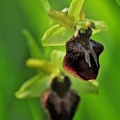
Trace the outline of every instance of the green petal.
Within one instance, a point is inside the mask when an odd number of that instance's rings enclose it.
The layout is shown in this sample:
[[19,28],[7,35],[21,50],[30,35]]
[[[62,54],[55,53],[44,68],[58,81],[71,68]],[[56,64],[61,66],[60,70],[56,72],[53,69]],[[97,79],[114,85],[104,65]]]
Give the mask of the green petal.
[[66,41],[67,41],[73,36],[74,32],[74,30],[72,29],[66,29],[66,28],[59,25],[56,25],[52,27],[45,32],[42,38],[43,47],[44,46],[58,46],[65,45]]
[[66,27],[68,29],[69,29],[73,28],[75,21],[74,17],[67,14],[66,13],[53,10],[50,10],[48,14],[48,15],[51,19],[55,21],[60,25]]
[[41,55],[44,53],[41,53],[40,47],[38,45],[36,41],[29,31],[27,29],[23,29],[22,32],[25,36],[27,40],[27,45],[28,45],[31,56],[31,57],[36,58],[41,58],[40,54]]
[[72,16],[74,16],[74,17],[76,21],[80,20],[79,16],[80,14],[80,12],[82,8],[82,6],[84,2],[84,0],[72,0],[72,1],[68,10],[68,14]]
[[50,62],[49,61],[36,59],[31,58],[26,61],[26,65],[29,67],[38,69],[48,74],[52,73],[56,67],[54,66],[56,65]]
[[72,89],[76,90],[79,94],[79,95],[83,93],[93,93],[98,94],[98,88],[99,90],[98,85],[97,81],[93,80],[94,81],[86,81],[78,79],[73,76],[70,76],[72,83]]
[[43,76],[38,74],[38,75],[35,76],[31,78],[23,84],[19,90],[15,93],[15,96],[20,99],[30,97],[40,97],[43,93],[45,90],[49,89],[50,80],[48,79],[50,79],[49,76],[45,75],[47,76]]
[[42,5],[46,12],[47,10],[47,12],[50,11],[51,8],[49,4],[48,0],[40,0],[40,1]]

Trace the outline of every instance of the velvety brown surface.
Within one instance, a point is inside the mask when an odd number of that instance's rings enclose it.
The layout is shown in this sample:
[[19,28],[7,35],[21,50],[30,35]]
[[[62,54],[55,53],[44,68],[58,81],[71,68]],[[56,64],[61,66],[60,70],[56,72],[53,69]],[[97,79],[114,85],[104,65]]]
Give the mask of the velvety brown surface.
[[90,28],[89,28],[83,33],[82,33],[79,31],[77,36],[70,39],[66,44],[66,54],[63,61],[63,66],[65,69],[66,70],[75,76],[83,79],[86,80],[96,79],[96,77],[97,77],[100,65],[99,64],[99,58],[100,52],[101,54],[104,48],[103,45],[89,38],[92,32]]

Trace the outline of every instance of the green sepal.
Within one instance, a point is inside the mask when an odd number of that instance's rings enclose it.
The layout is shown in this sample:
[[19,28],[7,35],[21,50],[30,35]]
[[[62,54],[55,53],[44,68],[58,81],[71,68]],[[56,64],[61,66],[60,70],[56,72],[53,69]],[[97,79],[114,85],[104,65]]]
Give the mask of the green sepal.
[[22,32],[25,36],[27,41],[27,43],[31,56],[31,57],[35,58],[39,58],[38,59],[42,57],[40,56],[42,53],[39,46],[38,45],[36,41],[29,31],[27,29],[23,29]]
[[81,11],[84,1],[85,0],[72,0],[72,1],[68,10],[68,14],[72,16],[74,16],[74,17],[76,21],[80,20],[80,16],[79,18],[80,12]]
[[72,82],[72,87],[71,85],[72,89],[73,89],[77,91],[79,95],[83,94],[90,93],[98,94],[99,90],[98,82],[94,80],[92,81],[87,81],[81,80],[71,75],[69,75],[70,78]]
[[70,41],[70,39],[74,34],[74,29],[68,29],[59,25],[56,25],[52,27],[45,32],[42,38],[42,39],[43,46],[60,46],[65,45],[65,44],[69,39]]
[[34,76],[25,82],[21,87],[15,94],[15,96],[19,99],[21,99],[31,97],[40,97],[43,93],[44,92],[49,89],[50,85],[50,77],[47,75],[42,75],[38,74]]
[[74,17],[67,14],[66,13],[53,10],[50,10],[48,13],[48,15],[52,20],[57,22],[58,24],[67,28],[68,29],[69,29],[73,28],[75,21]]

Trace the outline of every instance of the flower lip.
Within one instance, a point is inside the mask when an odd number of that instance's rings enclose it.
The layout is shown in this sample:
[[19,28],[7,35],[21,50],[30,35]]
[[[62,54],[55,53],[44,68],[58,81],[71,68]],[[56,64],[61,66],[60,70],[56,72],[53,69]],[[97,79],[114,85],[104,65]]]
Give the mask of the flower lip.
[[99,64],[99,56],[101,52],[102,54],[103,49],[103,45],[89,38],[92,32],[91,28],[88,28],[87,30],[86,28],[84,32],[81,32],[81,28],[79,31],[77,36],[70,39],[66,44],[66,54],[63,61],[63,65],[64,69],[72,74],[77,77],[81,78],[85,80],[89,80],[96,79],[100,65]]
[[[52,89],[51,89],[45,93],[42,100],[43,100],[44,105],[48,111],[49,111],[51,120],[72,120],[73,117],[77,108],[78,104],[79,104],[81,99],[80,100],[80,96],[77,93],[77,92],[69,88],[71,83],[69,77],[68,77],[64,75],[63,75],[64,77],[62,81],[58,79],[62,79],[61,78],[60,76],[56,77],[53,78],[51,86]],[[61,90],[63,93],[62,97],[61,95]],[[66,89],[66,85],[67,87],[67,92]],[[60,87],[61,86],[63,87]]]

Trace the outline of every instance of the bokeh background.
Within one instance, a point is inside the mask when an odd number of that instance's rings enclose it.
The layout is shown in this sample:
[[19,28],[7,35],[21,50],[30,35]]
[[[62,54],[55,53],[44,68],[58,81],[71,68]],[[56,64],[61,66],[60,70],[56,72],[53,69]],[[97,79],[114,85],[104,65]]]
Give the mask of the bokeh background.
[[[47,29],[49,24],[48,21],[48,17],[46,13],[42,7],[39,0],[0,0],[0,120],[44,120],[44,114],[41,106],[38,99],[24,99],[20,100],[15,98],[14,94],[26,80],[35,74],[35,70],[29,69],[25,66],[25,60],[30,57],[30,56],[26,42],[26,39],[21,32],[23,28],[27,28],[41,45],[40,39],[44,33]],[[99,95],[93,94],[86,94],[82,96],[82,100],[74,120],[120,120],[120,8],[115,0],[85,0],[84,5],[86,16],[88,18],[96,20],[101,20],[105,21],[108,26],[108,30],[97,34],[91,37],[94,39],[102,43],[105,49],[103,53],[100,57],[101,68],[97,80],[99,83]],[[50,4],[53,9],[60,10],[70,5],[71,0],[49,0]]]

